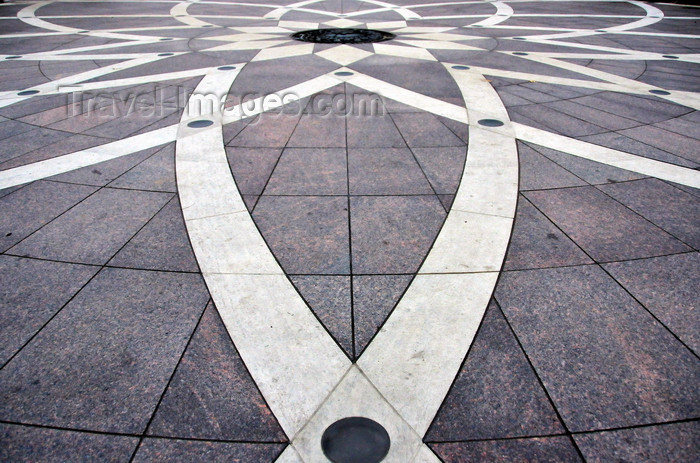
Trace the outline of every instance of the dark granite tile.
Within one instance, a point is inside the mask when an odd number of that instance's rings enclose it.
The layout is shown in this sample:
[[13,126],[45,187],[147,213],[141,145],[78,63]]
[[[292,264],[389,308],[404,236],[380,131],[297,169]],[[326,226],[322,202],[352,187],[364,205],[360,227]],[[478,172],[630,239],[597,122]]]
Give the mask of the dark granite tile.
[[199,268],[189,241],[178,198],[174,197],[165,207],[154,216],[152,220],[131,239],[110,261],[108,265],[121,267],[188,272],[198,272]]
[[595,260],[601,262],[656,256],[687,251],[691,249],[687,246],[593,187],[578,187],[565,189],[526,192],[525,196]]
[[326,115],[316,114],[304,114],[300,119],[287,145],[289,147],[346,147],[346,136],[345,117],[333,114]]
[[65,105],[32,114],[19,118],[18,121],[35,126],[46,126],[70,117],[74,113],[74,109],[73,105]]
[[16,185],[16,186],[0,189],[0,198],[2,198],[10,194],[11,193],[20,189],[26,185]]
[[608,264],[603,267],[625,288],[694,351],[700,355],[700,334],[697,329],[700,324],[700,308],[697,303],[700,299],[700,278],[697,271],[700,267],[700,254],[696,253],[685,254]]
[[348,154],[348,161],[350,194],[359,195],[389,195],[412,194],[433,194],[433,190],[411,151],[406,148],[368,148],[364,149],[349,149]]
[[316,315],[332,336],[349,356],[353,357],[353,331],[352,308],[349,276],[317,276],[291,276],[290,279]]
[[7,195],[0,199],[0,251],[5,251],[28,236],[96,191],[94,187],[74,185],[43,181],[37,181]]
[[264,192],[267,195],[347,195],[347,173],[346,150],[339,148],[286,148],[283,153],[274,171]]
[[524,354],[520,348],[497,305],[492,300],[467,358],[424,440],[440,442],[556,434],[562,434],[564,430]]
[[688,115],[683,117],[675,118],[664,121],[654,124],[654,126],[665,130],[690,137],[694,139],[700,139],[700,124],[697,124],[698,121],[692,120],[692,112]]
[[110,189],[106,188],[99,191],[69,211],[11,249],[12,254],[80,263],[95,264],[104,264],[171,199],[172,194]]
[[514,461],[532,463],[549,463],[582,462],[568,436],[538,438],[489,441],[431,444],[430,446],[434,451],[446,463],[460,463],[469,461],[494,462],[510,463]]
[[618,133],[604,133],[580,138],[584,141],[591,143],[647,158],[656,160],[681,166],[694,168],[699,166],[698,162],[689,160],[671,153],[659,149],[647,144],[625,136]]
[[543,268],[585,264],[592,263],[591,259],[573,242],[527,200],[522,195],[519,199],[516,215],[516,219],[504,267],[505,270]]
[[299,120],[299,116],[289,115],[279,113],[269,112],[263,114],[252,121],[236,136],[228,143],[229,146],[246,147],[284,147],[289,139]]
[[304,196],[294,197],[272,196],[261,196],[253,213],[253,218],[275,256],[287,274],[349,274],[350,266],[348,227],[348,203],[346,197],[322,197]]
[[109,186],[119,188],[149,190],[153,191],[176,192],[174,144],[169,144],[139,164],[135,166],[110,183]]
[[466,144],[468,144],[469,136],[469,126],[463,123],[455,121],[451,119],[443,117],[439,117],[437,118]]
[[227,331],[213,304],[209,303],[201,321],[183,357],[148,430],[148,435],[189,438],[240,441],[284,442],[286,438],[252,379],[231,340]]
[[518,142],[518,148],[520,171],[520,190],[531,190],[560,188],[586,185],[586,182],[577,177],[554,162],[522,142]]
[[433,196],[385,196],[381,197],[351,197],[351,212],[353,269],[354,273],[382,274],[387,273],[407,273],[416,272],[433,242],[446,216],[445,212],[437,197]]
[[599,186],[599,189],[611,196],[655,224],[696,249],[700,249],[700,229],[698,225],[698,217],[700,217],[700,199],[676,188],[658,179],[651,178],[643,180]]
[[180,357],[209,296],[202,278],[198,275],[115,269],[104,269],[0,372],[0,417],[5,420],[16,420],[28,423],[112,432],[139,433],[143,432]]
[[576,103],[568,100],[566,101],[558,101],[545,104],[544,106],[576,118],[591,122],[599,126],[604,127],[609,130],[617,130],[626,129],[641,125],[638,121],[629,119],[604,111],[605,106],[594,108]]
[[227,462],[234,463],[262,463],[275,461],[284,448],[285,444],[268,444],[214,442],[145,438],[133,460],[136,463],[159,462],[168,463],[176,461],[184,461],[194,463]]
[[507,272],[502,276],[496,291],[496,298],[569,429],[575,432],[677,420],[699,416],[700,403],[697,399],[697,384],[700,379],[700,362],[610,277],[596,265],[554,269]]
[[360,275],[353,277],[353,311],[355,335],[355,347],[358,358],[391,312],[413,279],[412,275]]
[[466,144],[443,124],[440,121],[434,114],[423,113],[397,113],[391,115],[394,121],[409,147],[438,147],[463,146]]
[[78,462],[99,461],[128,462],[139,442],[139,438],[122,436],[59,430],[7,424],[0,424],[0,460],[7,462]]
[[352,115],[347,117],[347,144],[349,148],[403,148],[407,146],[390,115],[386,114],[380,115],[370,115],[361,114],[357,115]]
[[[233,122],[223,125],[223,134],[224,144],[227,145],[250,123],[255,119],[253,118],[247,118],[237,121]],[[225,111],[232,107],[236,105],[230,105],[226,104]]]
[[14,164],[7,162],[47,145],[51,145],[71,135],[67,133],[43,128],[37,128],[31,131],[18,134],[4,139],[0,147],[0,169],[15,167]]
[[646,124],[651,124],[669,119],[683,114],[689,111],[684,107],[680,106],[670,102],[661,101],[652,97],[648,97],[612,92],[602,92],[597,94],[570,100],[574,103],[581,104],[594,108],[605,108],[605,111],[630,119],[636,120]]
[[91,266],[67,264],[6,256],[0,256],[0,272],[3,276],[0,282],[0,341],[0,365],[2,365],[36,333],[100,268]]
[[465,148],[459,147],[445,148],[414,148],[412,151],[426,175],[436,193],[441,194],[455,194],[460,182],[464,168],[467,152]]
[[104,186],[113,181],[132,168],[150,157],[160,149],[160,147],[155,147],[114,159],[71,171],[51,177],[49,179],[71,183],[75,183],[99,186]]
[[689,422],[603,432],[575,435],[574,439],[588,462],[617,462],[656,463],[665,462],[688,463],[698,462],[698,444],[700,440],[700,421]]
[[237,186],[242,195],[260,195],[269,179],[271,174],[281,155],[282,150],[279,148],[258,148],[226,147],[227,157]]
[[580,137],[608,132],[606,128],[563,113],[550,108],[544,105],[539,104],[527,106],[518,106],[510,109],[510,113],[514,122],[525,122],[520,120],[520,116],[537,121],[557,133],[571,137]]
[[598,184],[611,183],[644,178],[644,176],[633,172],[588,160],[555,150],[536,145],[524,144],[521,145],[530,147],[578,177],[591,184]]
[[2,169],[7,169],[26,165],[58,157],[59,156],[95,147],[111,141],[111,140],[103,138],[80,135],[72,135],[72,136],[60,139],[54,143],[50,143],[40,148],[17,157],[1,165]]
[[455,196],[456,195],[438,195],[438,197],[443,205],[446,211],[449,211],[453,203]]

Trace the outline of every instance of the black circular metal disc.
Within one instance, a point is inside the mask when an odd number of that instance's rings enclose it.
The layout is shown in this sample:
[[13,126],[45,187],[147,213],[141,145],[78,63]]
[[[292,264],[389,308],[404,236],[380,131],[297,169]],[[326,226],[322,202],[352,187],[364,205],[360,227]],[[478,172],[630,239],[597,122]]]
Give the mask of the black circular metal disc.
[[20,96],[24,96],[33,95],[39,93],[39,90],[27,90],[25,91],[21,91],[16,94]]
[[494,119],[482,119],[477,122],[481,125],[488,127],[499,127],[505,125],[502,121]]
[[292,34],[291,38],[300,41],[315,43],[346,43],[353,44],[381,42],[393,39],[395,35],[387,32],[368,29],[345,29],[337,28],[335,29],[322,29],[302,31]]
[[191,128],[202,128],[210,126],[213,124],[213,121],[204,119],[202,120],[198,120],[190,122],[186,125]]
[[390,438],[386,430],[378,423],[370,419],[362,417],[348,417],[337,421],[327,428],[323,434],[321,444],[324,454],[334,463],[379,463],[388,454],[390,447]]
[[670,95],[670,92],[663,90],[651,89],[653,90],[649,90],[650,93],[658,95]]

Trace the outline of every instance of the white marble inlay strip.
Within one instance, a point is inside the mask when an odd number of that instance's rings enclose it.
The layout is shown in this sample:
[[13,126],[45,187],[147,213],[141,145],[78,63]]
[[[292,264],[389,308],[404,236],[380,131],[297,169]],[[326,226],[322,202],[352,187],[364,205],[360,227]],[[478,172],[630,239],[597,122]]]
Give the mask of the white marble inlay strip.
[[401,103],[427,111],[437,115],[449,118],[462,123],[467,123],[467,111],[462,107],[415,92],[351,70],[355,74],[347,78],[347,81],[354,85],[364,89],[392,99]]
[[[207,128],[190,128],[187,122],[200,118],[189,116],[190,108],[188,104],[179,127],[176,145],[176,173],[183,214],[195,255],[217,308],[240,354],[285,432],[293,437],[311,417],[345,374],[351,363],[307,307],[275,260],[246,210],[228,165],[222,134],[222,116],[219,112],[203,118],[214,122]],[[227,92],[239,70],[231,71],[214,70],[205,76],[195,90],[195,94],[222,94]]]
[[11,169],[0,171],[0,189],[6,188],[31,182],[120,157],[167,143],[175,140],[177,128],[177,123],[173,125],[124,139],[87,149]]
[[425,433],[459,369],[484,314],[502,265],[510,236],[517,199],[518,171],[517,148],[513,136],[481,128],[475,122],[484,118],[498,119],[504,123],[506,134],[510,128],[508,114],[496,92],[484,77],[445,65],[462,92],[471,124],[467,161],[455,202],[439,235],[418,274],[390,317],[358,362],[360,368],[419,435]]
[[514,12],[512,8],[507,4],[503,2],[499,1],[491,1],[492,5],[496,7],[496,12],[491,16],[483,20],[471,25],[489,26],[496,25],[507,20],[512,16]]
[[518,139],[556,150],[582,158],[668,181],[700,189],[700,172],[695,170],[623,152],[567,137],[517,123],[513,123],[513,128]]

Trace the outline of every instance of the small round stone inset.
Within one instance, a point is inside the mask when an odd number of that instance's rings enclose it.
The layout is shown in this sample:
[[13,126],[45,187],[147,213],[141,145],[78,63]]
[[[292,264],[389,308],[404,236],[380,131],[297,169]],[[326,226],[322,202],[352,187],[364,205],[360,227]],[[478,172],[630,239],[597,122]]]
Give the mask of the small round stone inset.
[[522,56],[526,56],[529,54],[525,52],[513,52],[513,55]]
[[16,93],[19,96],[25,96],[34,95],[39,93],[39,90],[27,90]]
[[482,119],[478,121],[478,124],[488,127],[499,127],[505,125],[502,121],[494,119]]
[[456,65],[452,66],[453,69],[462,70],[466,70],[471,69],[468,66],[464,65]]
[[213,121],[204,119],[203,120],[199,120],[193,121],[188,123],[187,126],[191,128],[202,128],[210,126],[213,124]]
[[362,417],[348,417],[337,421],[328,427],[323,434],[321,441],[321,447],[326,457],[334,463],[380,463],[388,453],[391,444],[389,435],[383,426],[373,420]]
[[348,43],[353,44],[382,42],[395,38],[395,35],[387,32],[369,29],[337,29],[322,29],[301,31],[290,35],[295,40],[314,43]]
[[14,55],[12,56],[8,56],[4,58],[9,60],[13,59],[18,59],[23,57],[19,55]]
[[679,59],[679,57],[674,55],[663,55],[663,58],[672,59]]
[[174,54],[175,53],[167,52],[165,53],[161,53],[157,55],[163,57],[168,56],[173,56]]
[[664,90],[660,90],[654,89],[652,90],[648,90],[650,91],[648,92],[656,95],[670,95],[670,92]]
[[333,73],[338,76],[350,76],[355,74],[353,72],[345,71],[341,71]]
[[220,70],[224,70],[225,71],[230,70],[234,70],[237,68],[234,66],[230,66],[226,65],[228,66],[221,66],[216,69]]

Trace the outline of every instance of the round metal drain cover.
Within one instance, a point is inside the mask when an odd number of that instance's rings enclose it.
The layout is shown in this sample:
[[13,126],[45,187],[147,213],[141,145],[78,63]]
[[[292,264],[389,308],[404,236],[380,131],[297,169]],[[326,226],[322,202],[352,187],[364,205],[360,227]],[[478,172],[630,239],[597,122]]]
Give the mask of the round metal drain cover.
[[505,125],[502,121],[494,119],[482,119],[477,122],[481,125],[488,127],[499,127]]
[[351,44],[370,43],[386,41],[395,38],[395,35],[387,32],[368,29],[347,29],[338,28],[334,29],[322,29],[302,31],[292,34],[291,38],[300,41],[315,43],[334,43]]
[[378,423],[370,419],[362,417],[348,417],[337,421],[327,428],[323,434],[321,444],[324,453],[333,463],[379,463],[387,454],[390,448],[390,438],[386,430]]
[[213,121],[204,119],[200,120],[193,121],[188,123],[187,126],[191,128],[202,128],[210,126],[213,124]]

